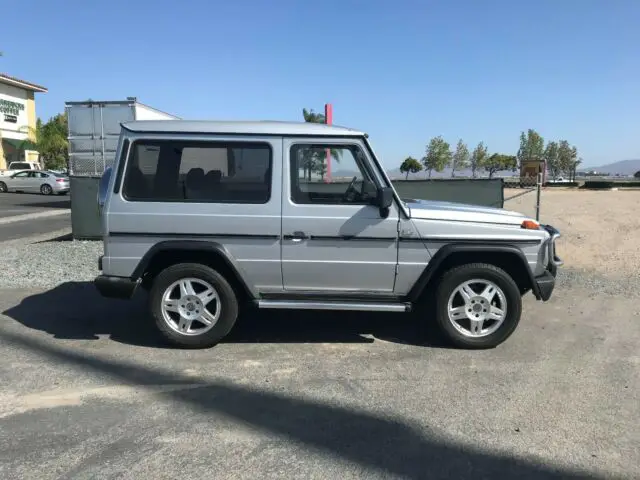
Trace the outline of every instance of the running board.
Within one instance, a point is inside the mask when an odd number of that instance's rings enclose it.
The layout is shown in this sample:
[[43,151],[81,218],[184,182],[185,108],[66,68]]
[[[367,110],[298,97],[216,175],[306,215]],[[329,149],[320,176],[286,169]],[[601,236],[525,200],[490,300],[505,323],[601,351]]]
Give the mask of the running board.
[[372,302],[361,301],[351,302],[342,301],[294,300],[263,300],[257,300],[257,304],[260,309],[283,309],[306,310],[370,311],[381,312],[407,312],[411,311],[411,303],[394,303]]

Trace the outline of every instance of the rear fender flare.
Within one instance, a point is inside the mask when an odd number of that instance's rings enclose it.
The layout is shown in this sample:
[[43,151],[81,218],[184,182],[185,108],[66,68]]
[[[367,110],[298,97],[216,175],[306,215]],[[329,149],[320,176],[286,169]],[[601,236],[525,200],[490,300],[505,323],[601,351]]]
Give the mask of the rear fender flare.
[[224,246],[216,242],[211,241],[191,240],[165,240],[157,243],[150,248],[143,256],[131,275],[131,279],[135,281],[140,280],[155,256],[164,252],[175,251],[196,252],[200,252],[208,254],[215,254],[223,260],[249,294],[256,298],[258,297],[257,292],[245,280],[237,263]]

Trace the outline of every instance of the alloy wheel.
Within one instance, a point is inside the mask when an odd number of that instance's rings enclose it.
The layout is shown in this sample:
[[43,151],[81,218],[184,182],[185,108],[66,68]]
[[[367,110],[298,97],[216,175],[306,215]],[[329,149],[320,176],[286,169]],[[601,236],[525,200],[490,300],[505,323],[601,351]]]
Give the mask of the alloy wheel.
[[500,328],[506,318],[507,310],[506,296],[502,289],[492,281],[481,279],[474,279],[461,283],[451,294],[448,301],[447,311],[449,320],[456,330],[466,337],[476,338],[490,335]]
[[183,335],[192,336],[200,335],[210,330],[217,323],[221,313],[221,304],[219,295],[215,288],[207,281],[197,278],[185,278],[174,282],[163,292],[161,303],[161,311],[163,320],[174,331]]

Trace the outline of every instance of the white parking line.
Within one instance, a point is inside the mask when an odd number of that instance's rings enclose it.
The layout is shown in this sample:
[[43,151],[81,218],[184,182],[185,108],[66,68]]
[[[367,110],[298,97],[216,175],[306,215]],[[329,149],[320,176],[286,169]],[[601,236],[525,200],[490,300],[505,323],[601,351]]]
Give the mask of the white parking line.
[[0,224],[5,224],[28,220],[48,217],[62,215],[71,213],[71,209],[52,209],[52,210],[12,216],[8,217],[0,218]]

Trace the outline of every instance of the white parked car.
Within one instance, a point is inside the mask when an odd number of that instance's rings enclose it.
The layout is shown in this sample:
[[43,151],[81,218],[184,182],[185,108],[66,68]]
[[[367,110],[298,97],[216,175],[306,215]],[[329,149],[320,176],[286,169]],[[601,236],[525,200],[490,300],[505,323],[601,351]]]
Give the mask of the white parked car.
[[9,192],[23,192],[40,193],[45,195],[58,194],[65,194],[69,192],[70,188],[70,184],[68,176],[50,171],[34,171],[27,170],[20,171],[8,177],[3,177],[0,181],[0,193]]

